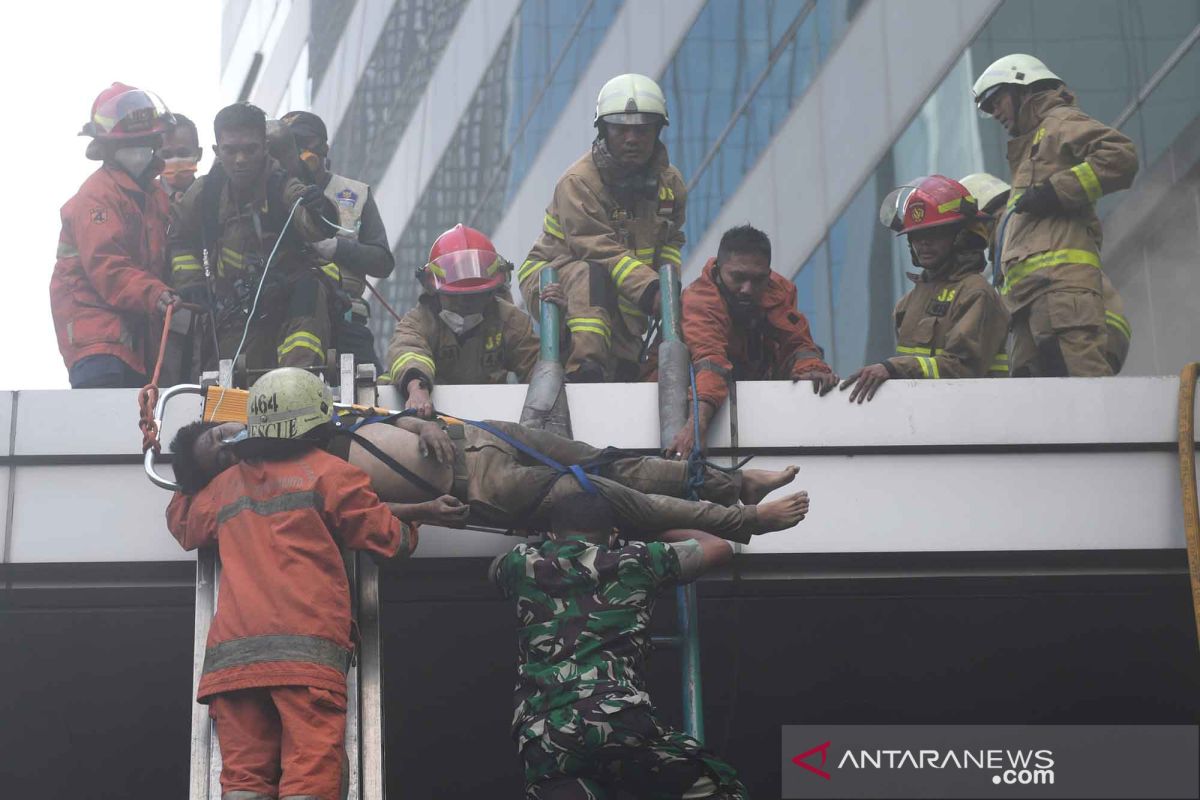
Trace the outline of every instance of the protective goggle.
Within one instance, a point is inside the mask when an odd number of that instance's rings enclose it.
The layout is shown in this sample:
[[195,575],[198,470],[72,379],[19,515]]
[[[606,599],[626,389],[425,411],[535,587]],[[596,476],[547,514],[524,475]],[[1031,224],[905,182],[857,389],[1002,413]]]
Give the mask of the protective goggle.
[[994,111],[994,107],[1000,92],[1007,84],[998,84],[989,88],[980,94],[976,101],[980,114],[985,118],[991,118]]
[[504,282],[508,273],[512,269],[512,265],[496,253],[484,250],[463,250],[442,255],[429,262],[425,268],[433,280],[435,290],[441,292],[468,294],[489,291]]
[[244,428],[236,434],[230,437],[224,438],[220,441],[222,445],[231,445],[246,441],[249,437],[249,428]]
[[884,198],[879,210],[879,221],[885,227],[898,233],[904,229],[904,209],[910,195],[927,177],[919,177],[909,184],[895,188]]

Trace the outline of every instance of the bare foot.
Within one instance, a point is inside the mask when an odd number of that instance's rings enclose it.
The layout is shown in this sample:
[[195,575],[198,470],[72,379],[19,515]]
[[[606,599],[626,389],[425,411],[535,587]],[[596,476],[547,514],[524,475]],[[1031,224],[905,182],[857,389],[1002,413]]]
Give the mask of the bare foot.
[[788,529],[804,519],[809,509],[809,499],[807,491],[800,491],[775,501],[757,505],[757,514],[758,526],[763,533]]
[[791,482],[796,476],[798,472],[798,466],[790,466],[785,469],[776,471],[753,469],[742,470],[742,482],[740,500],[747,505],[758,505],[771,492]]

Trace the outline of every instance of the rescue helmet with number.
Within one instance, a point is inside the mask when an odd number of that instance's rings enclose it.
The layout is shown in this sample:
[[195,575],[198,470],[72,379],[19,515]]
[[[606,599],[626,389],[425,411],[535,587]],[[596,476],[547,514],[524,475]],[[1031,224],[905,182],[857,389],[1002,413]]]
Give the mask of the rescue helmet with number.
[[980,220],[975,199],[965,187],[957,181],[941,175],[932,175],[908,185],[895,189],[885,198],[880,210],[880,222],[900,235],[942,226],[979,224]]
[[604,84],[597,98],[593,126],[598,127],[604,122],[626,125],[653,124],[669,125],[669,118],[664,94],[658,84],[646,75],[628,73],[614,77]]
[[1007,200],[1012,186],[1000,178],[989,173],[973,173],[960,179],[960,183],[975,197],[978,208],[985,213],[992,214],[999,210]]
[[1025,54],[1009,54],[995,61],[984,71],[974,84],[972,90],[974,101],[981,111],[988,113],[987,105],[1003,85],[1029,86],[1040,81],[1051,80],[1061,83],[1062,79],[1054,73],[1040,60],[1033,56]]
[[419,271],[418,276],[422,284],[439,294],[477,294],[493,291],[506,282],[511,266],[497,252],[495,247],[488,237],[479,231],[459,223],[439,236],[430,250],[428,263]]
[[299,439],[332,419],[334,405],[332,393],[321,377],[299,368],[285,367],[269,371],[257,380],[250,389],[247,403],[248,439]]
[[92,137],[100,141],[115,142],[144,139],[164,134],[174,126],[175,119],[161,99],[153,93],[121,83],[115,82],[97,96],[92,106],[90,119],[83,127],[79,135]]

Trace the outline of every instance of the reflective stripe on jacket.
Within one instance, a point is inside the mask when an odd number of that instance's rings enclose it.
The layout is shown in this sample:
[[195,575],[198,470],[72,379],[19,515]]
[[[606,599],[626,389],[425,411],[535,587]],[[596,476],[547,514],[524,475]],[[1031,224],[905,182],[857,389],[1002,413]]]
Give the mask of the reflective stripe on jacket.
[[388,368],[385,378],[399,386],[403,395],[407,396],[407,382],[416,377],[423,377],[430,384],[493,384],[504,383],[510,370],[522,382],[526,381],[538,358],[540,343],[528,314],[510,303],[496,297],[484,307],[482,323],[460,339],[439,317],[437,299],[428,295],[421,295],[417,305],[398,322],[389,345],[385,362]]
[[763,315],[761,325],[753,331],[733,319],[717,285],[715,271],[716,259],[710,259],[697,279],[684,290],[682,297],[682,331],[693,361],[699,398],[717,408],[722,405],[728,394],[727,381],[731,379],[750,380],[789,379],[811,370],[831,372],[831,368],[823,361],[823,353],[813,340],[806,317],[797,310],[797,291],[795,285],[772,271],[761,305]]
[[687,192],[680,172],[670,164],[665,147],[659,142],[651,169],[658,171],[656,194],[625,192],[620,197],[605,182],[590,149],[561,176],[543,218],[543,229],[523,264],[517,270],[517,278],[527,295],[544,266],[560,267],[569,262],[582,261],[600,265],[614,283],[619,305],[610,312],[622,315],[629,330],[637,336],[646,330],[647,318],[640,306],[647,289],[658,282],[656,267],[666,262],[681,266]]
[[898,302],[894,312],[897,334],[897,355],[883,362],[893,377],[925,379],[1008,377],[1008,360],[1005,348],[1009,322],[1009,315],[995,290],[980,273],[985,265],[983,251],[970,251],[959,256],[959,265],[950,275],[939,279],[924,272],[915,279],[916,286]]
[[157,181],[144,190],[119,167],[105,165],[96,170],[61,209],[62,228],[49,289],[51,310],[60,351],[68,368],[86,356],[105,354],[116,356],[137,372],[147,374],[157,357],[158,336],[150,329],[152,320],[157,323],[155,305],[166,287],[166,244],[169,201]]
[[167,509],[167,527],[186,550],[217,544],[222,564],[217,610],[208,635],[204,666],[197,697],[201,700],[217,693],[264,686],[305,685],[343,692],[351,654],[351,617],[348,581],[339,545],[389,557],[407,557],[417,545],[415,531],[400,523],[371,490],[366,473],[327,453],[315,450],[280,461],[243,461],[223,471],[195,496],[174,495]]
[[1094,203],[1102,196],[1129,187],[1138,169],[1136,150],[1130,138],[1082,112],[1065,86],[1030,95],[1019,109],[1015,135],[1007,147],[1013,189],[1009,201],[1010,208],[1029,187],[1049,181],[1066,213],[1041,217],[1026,213],[1009,215],[1002,251],[1005,281],[1001,291],[1011,312],[1022,307],[1050,288],[1095,288],[1095,279],[1085,268],[1099,268],[1102,234]]

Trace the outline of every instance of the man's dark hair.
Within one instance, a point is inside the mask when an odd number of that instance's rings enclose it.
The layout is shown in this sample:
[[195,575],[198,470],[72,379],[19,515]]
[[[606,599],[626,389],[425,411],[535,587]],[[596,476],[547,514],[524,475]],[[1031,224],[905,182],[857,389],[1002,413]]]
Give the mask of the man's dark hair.
[[766,259],[768,266],[771,262],[771,244],[767,235],[749,224],[745,224],[728,229],[723,235],[718,248],[717,263],[723,263],[727,257],[734,254],[747,255],[760,255]]
[[266,136],[266,115],[261,109],[247,102],[238,102],[221,109],[217,114],[214,120],[214,134],[219,139],[223,131],[230,130],[246,130],[260,134],[265,142]]
[[576,534],[585,534],[590,541],[607,543],[608,537],[617,523],[610,504],[602,495],[589,493],[582,490],[568,495],[553,504],[550,514],[550,529],[555,535]]
[[204,475],[198,464],[194,451],[196,442],[204,433],[221,424],[213,421],[197,421],[181,427],[171,442],[170,450],[173,455],[172,462],[176,481],[184,495],[194,495],[209,482],[211,476]]
[[199,148],[199,139],[198,130],[195,122],[183,114],[177,113],[172,113],[175,120],[173,128],[177,130],[182,128],[190,131],[193,139],[196,141],[197,148]]

